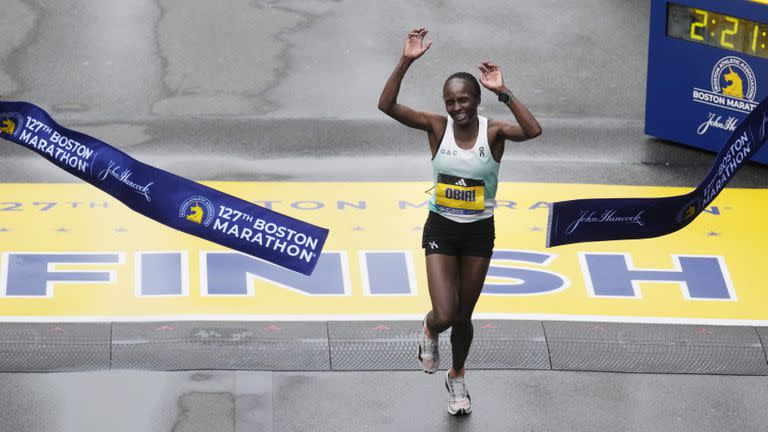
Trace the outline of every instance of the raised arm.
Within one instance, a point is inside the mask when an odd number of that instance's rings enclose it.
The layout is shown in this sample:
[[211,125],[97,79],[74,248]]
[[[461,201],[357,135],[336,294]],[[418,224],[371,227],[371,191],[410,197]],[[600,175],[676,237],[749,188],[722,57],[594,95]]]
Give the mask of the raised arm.
[[528,109],[518,100],[504,84],[501,71],[497,65],[489,62],[482,62],[479,67],[481,74],[480,81],[483,86],[497,95],[506,94],[508,98],[506,104],[515,118],[518,124],[502,121],[495,122],[499,133],[494,138],[504,140],[523,141],[537,137],[543,132],[538,122]]
[[404,47],[403,53],[394,70],[388,79],[380,96],[378,106],[380,110],[399,122],[410,127],[430,132],[432,128],[432,114],[414,110],[397,102],[402,81],[410,65],[427,51],[431,45],[431,41],[425,43],[424,38],[428,32],[426,28],[417,28],[410,31]]

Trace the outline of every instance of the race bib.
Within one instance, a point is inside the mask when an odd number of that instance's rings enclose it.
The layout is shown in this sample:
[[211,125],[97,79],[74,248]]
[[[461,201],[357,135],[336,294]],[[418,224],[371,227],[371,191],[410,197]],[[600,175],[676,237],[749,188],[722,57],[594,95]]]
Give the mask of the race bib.
[[484,211],[484,180],[462,178],[440,173],[438,173],[436,189],[436,205],[439,210],[449,213],[458,214],[478,214]]

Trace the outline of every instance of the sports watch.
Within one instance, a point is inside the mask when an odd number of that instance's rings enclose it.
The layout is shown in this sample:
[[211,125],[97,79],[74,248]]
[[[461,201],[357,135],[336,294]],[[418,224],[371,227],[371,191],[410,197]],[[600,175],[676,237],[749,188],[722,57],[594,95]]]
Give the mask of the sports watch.
[[513,96],[512,92],[508,89],[498,94],[498,100],[503,103],[506,104],[513,98]]

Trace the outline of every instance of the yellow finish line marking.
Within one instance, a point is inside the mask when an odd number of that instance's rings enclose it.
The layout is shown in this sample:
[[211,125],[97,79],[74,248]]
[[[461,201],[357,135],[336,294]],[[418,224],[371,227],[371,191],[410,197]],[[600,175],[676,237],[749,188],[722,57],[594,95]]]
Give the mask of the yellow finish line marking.
[[[180,233],[135,213],[97,189],[85,184],[0,184],[0,320],[137,321],[159,319],[291,320],[336,319],[419,319],[429,307],[421,237],[430,185],[424,182],[349,183],[206,182],[210,186],[277,211],[330,229],[323,270],[306,279],[291,276],[207,241]],[[763,273],[768,236],[764,218],[768,211],[768,191],[759,189],[726,189],[692,224],[677,233],[653,239],[575,244],[545,249],[548,203],[575,198],[672,196],[689,192],[688,188],[523,183],[499,184],[495,253],[484,292],[476,308],[475,318],[504,318],[754,324],[768,324],[768,305]]]

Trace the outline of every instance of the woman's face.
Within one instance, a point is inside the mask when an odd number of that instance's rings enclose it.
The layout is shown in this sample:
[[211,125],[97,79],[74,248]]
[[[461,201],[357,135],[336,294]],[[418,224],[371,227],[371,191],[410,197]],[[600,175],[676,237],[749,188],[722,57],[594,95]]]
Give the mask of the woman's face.
[[456,125],[463,126],[472,122],[477,116],[477,108],[479,104],[479,100],[473,91],[473,86],[464,79],[454,78],[445,83],[443,91],[443,97],[447,112],[451,117]]

